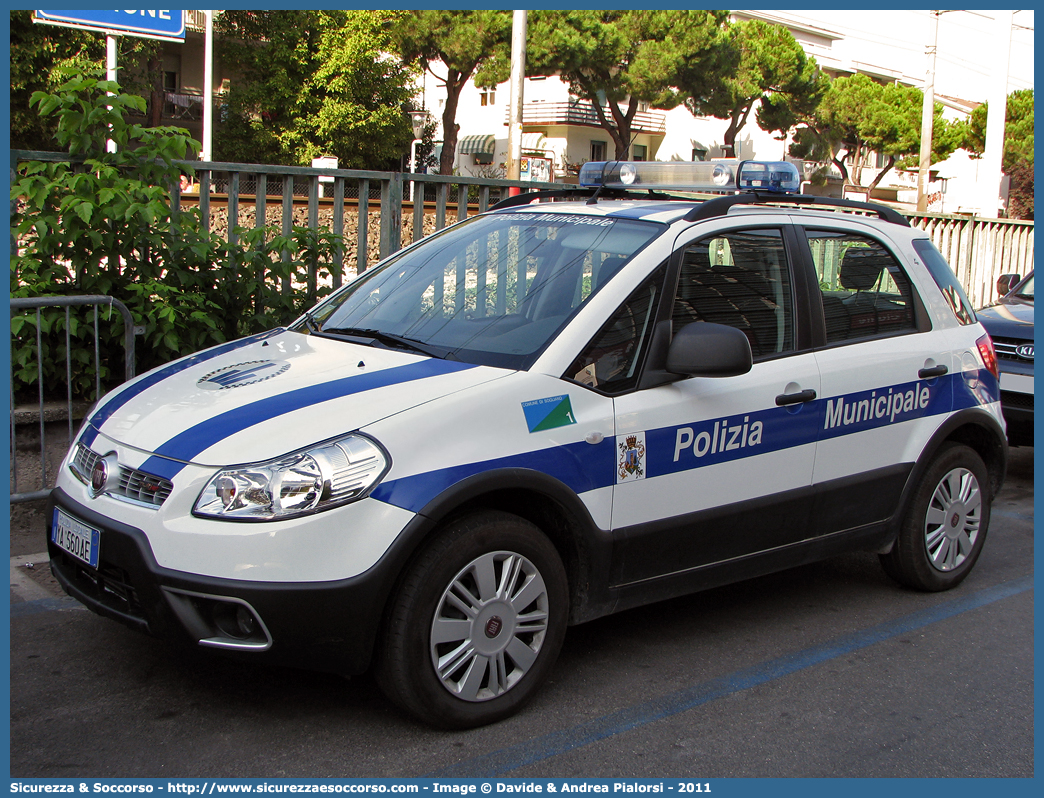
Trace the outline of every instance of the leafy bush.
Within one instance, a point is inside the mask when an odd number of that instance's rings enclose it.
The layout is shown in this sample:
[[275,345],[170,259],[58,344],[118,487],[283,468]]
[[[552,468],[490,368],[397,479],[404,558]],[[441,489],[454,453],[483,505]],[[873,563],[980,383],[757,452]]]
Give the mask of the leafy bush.
[[[138,373],[202,348],[289,322],[318,297],[295,289],[306,284],[309,270],[321,275],[342,241],[330,233],[295,227],[291,236],[278,235],[277,228],[235,229],[232,243],[207,230],[196,208],[171,213],[171,190],[191,167],[176,162],[197,155],[199,146],[184,129],[171,127],[144,128],[125,119],[126,112],[144,110],[143,98],[121,93],[119,85],[94,75],[72,74],[56,93],[34,92],[31,101],[42,117],[57,116],[57,142],[69,155],[68,162],[20,162],[11,194],[14,211],[13,225],[19,248],[12,262],[11,296],[60,296],[95,294],[112,296],[125,303],[145,335],[135,343]],[[77,316],[70,316],[67,348],[64,309],[45,309],[39,316],[45,387],[66,385],[66,350],[72,349],[74,395],[87,397],[93,393],[94,328]],[[15,396],[36,395],[36,312],[11,318]],[[123,379],[123,326],[118,317],[99,328],[102,382],[109,387]],[[106,140],[115,142],[115,152],[107,151]]]

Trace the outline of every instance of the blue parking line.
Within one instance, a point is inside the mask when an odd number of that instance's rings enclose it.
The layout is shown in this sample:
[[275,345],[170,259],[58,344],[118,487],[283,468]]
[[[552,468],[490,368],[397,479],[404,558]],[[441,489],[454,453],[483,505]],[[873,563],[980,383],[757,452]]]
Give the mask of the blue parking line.
[[432,773],[427,777],[492,778],[617,735],[647,724],[682,713],[720,698],[758,686],[889,639],[1018,594],[1033,588],[1033,576],[1028,576],[970,594],[836,639],[832,641],[762,663],[602,717],[574,727],[542,736],[518,745],[468,760]]

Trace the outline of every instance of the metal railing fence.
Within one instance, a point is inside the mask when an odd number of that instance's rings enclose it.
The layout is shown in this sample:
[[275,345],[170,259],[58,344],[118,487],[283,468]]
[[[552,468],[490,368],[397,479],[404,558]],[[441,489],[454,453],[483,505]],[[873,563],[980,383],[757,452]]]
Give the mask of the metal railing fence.
[[[564,186],[557,184],[512,181],[477,177],[215,162],[184,161],[175,163],[193,169],[196,181],[191,192],[182,193],[178,186],[172,187],[172,210],[177,213],[183,205],[197,205],[206,228],[212,230],[218,208],[227,211],[226,240],[235,239],[234,227],[256,228],[275,223],[282,234],[289,237],[294,226],[324,227],[354,246],[355,260],[353,269],[347,269],[344,249],[338,249],[330,266],[332,287],[339,287],[346,277],[354,276],[405,245],[453,223],[485,211],[515,188],[523,192]],[[31,160],[49,162],[68,161],[67,153],[11,150],[12,164]]]
[[100,319],[99,309],[103,307],[115,308],[122,318],[124,326],[124,382],[135,376],[135,334],[137,330],[131,312],[123,303],[113,297],[94,295],[87,296],[11,298],[10,304],[12,319],[18,311],[35,311],[35,325],[38,404],[35,409],[39,427],[40,476],[34,490],[24,491],[20,489],[16,423],[17,408],[15,403],[14,384],[12,379],[10,412],[11,472],[10,499],[12,503],[32,501],[47,498],[52,480],[48,479],[48,459],[46,425],[42,308],[64,307],[66,400],[64,409],[58,406],[56,416],[65,418],[68,426],[67,445],[71,445],[74,433],[73,373],[71,307],[93,307],[94,369],[94,400],[102,395],[99,325]]
[[996,288],[997,278],[1003,274],[1017,273],[1024,276],[1034,269],[1034,223],[1030,221],[1004,220],[930,214],[925,215],[907,214],[910,223],[928,233],[934,243],[949,263],[976,308],[990,304],[998,299]]
[[[172,190],[174,211],[184,203],[197,204],[209,230],[218,208],[227,209],[227,218],[246,228],[276,223],[283,235],[290,235],[293,226],[324,227],[354,246],[354,263],[350,269],[343,249],[338,249],[330,266],[332,288],[413,241],[488,208],[515,187],[524,192],[547,188],[563,188],[562,184],[517,182],[487,178],[357,170],[191,161],[181,163],[194,169],[198,181],[192,194],[182,195],[177,187]],[[1033,267],[1034,225],[1030,222],[949,215],[904,213],[914,225],[926,231],[951,265],[976,308],[996,300],[996,278],[1005,273],[1027,274]],[[26,160],[56,161],[69,160],[65,153],[11,150],[12,164]],[[226,237],[236,237],[233,229]]]

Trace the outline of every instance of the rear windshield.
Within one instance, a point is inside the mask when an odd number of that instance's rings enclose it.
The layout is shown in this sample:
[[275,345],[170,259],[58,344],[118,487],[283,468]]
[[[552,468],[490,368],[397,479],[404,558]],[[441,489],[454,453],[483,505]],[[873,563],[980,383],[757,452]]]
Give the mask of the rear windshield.
[[964,325],[972,324],[977,321],[973,308],[964,290],[950,266],[942,255],[929,239],[914,239],[913,247],[925,264],[933,278],[940,288],[957,320]]
[[580,307],[636,253],[667,228],[653,222],[559,213],[501,212],[472,218],[431,237],[360,276],[317,307],[296,329],[334,335],[382,332],[385,342],[392,336],[425,344],[430,354],[471,363],[519,369],[528,368]]

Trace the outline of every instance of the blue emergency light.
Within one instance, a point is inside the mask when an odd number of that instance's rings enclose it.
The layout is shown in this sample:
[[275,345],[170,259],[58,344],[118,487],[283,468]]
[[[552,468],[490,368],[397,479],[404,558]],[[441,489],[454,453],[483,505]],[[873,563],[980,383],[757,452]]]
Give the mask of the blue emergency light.
[[730,159],[698,162],[591,162],[584,164],[580,171],[579,182],[581,186],[619,189],[676,190],[695,192],[714,192],[757,191],[777,193],[796,193],[800,191],[801,179],[796,167],[790,162],[746,161]]

